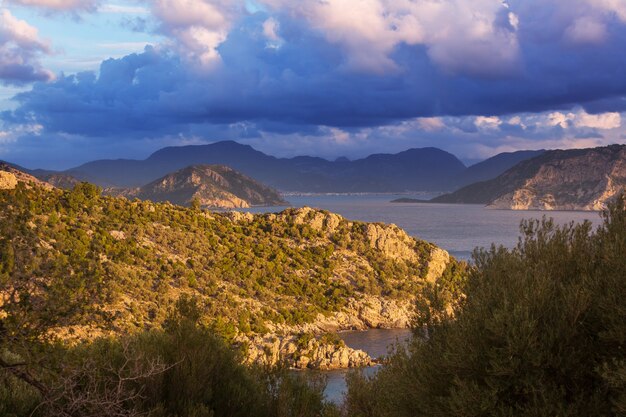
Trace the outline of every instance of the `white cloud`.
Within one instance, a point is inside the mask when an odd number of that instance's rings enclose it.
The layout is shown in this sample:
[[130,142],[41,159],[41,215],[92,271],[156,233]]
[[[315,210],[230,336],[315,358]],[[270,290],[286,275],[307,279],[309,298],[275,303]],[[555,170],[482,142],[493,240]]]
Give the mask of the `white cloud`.
[[220,58],[217,48],[226,38],[235,18],[243,12],[244,6],[241,0],[153,0],[152,11],[161,23],[161,29],[164,34],[174,39],[181,54],[187,58],[198,63],[204,67],[209,67],[219,62]]
[[[300,1],[286,0],[259,0],[275,10],[287,11],[293,16],[306,20],[313,28],[318,30],[331,42],[341,45],[347,52],[348,66],[366,71],[381,72],[396,69],[396,65],[390,57],[395,48],[402,44],[415,45],[426,45],[433,60],[448,71],[489,75],[510,71],[518,61],[519,49],[515,29],[519,22],[517,16],[508,10],[499,0],[475,0],[470,2],[465,0],[416,1],[412,0],[304,0]],[[501,27],[498,22],[502,12],[508,19],[509,27]]]
[[9,129],[5,130],[0,129],[0,145],[4,145],[16,142],[20,136],[27,134],[36,135],[40,135],[43,130],[43,126],[39,124],[30,124],[26,125],[20,125],[14,126]]
[[274,18],[268,18],[263,24],[263,32],[266,38],[271,41],[277,41],[282,40],[278,34],[279,24]]
[[593,115],[585,112],[580,112],[574,120],[574,124],[576,127],[600,129],[604,130],[615,129],[621,127],[621,114],[614,112]]
[[520,116],[514,116],[510,118],[507,123],[510,125],[514,126],[518,126],[522,128],[522,129],[526,129],[528,127],[527,126],[524,122]]
[[615,129],[621,127],[621,115],[615,112],[611,112],[598,114],[590,114],[581,109],[579,109],[574,112],[565,113],[559,112],[529,116],[526,119],[526,123],[533,124],[538,127],[554,127],[558,126],[564,129],[595,129],[606,130]]
[[570,128],[570,123],[575,117],[574,113],[569,113],[565,114],[560,112],[554,112],[549,114],[544,118],[546,119],[538,123],[539,126],[554,127],[559,126],[564,129]]
[[493,130],[498,129],[503,122],[499,117],[493,116],[489,117],[481,116],[477,116],[474,122],[475,126],[480,129],[484,129]]
[[445,128],[445,124],[441,118],[437,117],[433,117],[429,118],[420,118],[416,121],[420,129],[429,132],[441,130]]
[[[339,45],[345,52],[345,64],[348,69],[376,73],[401,70],[393,59],[393,53],[400,45],[423,45],[434,63],[449,73],[490,77],[517,74],[524,70],[517,31],[540,23],[536,13],[538,9],[549,10],[549,21],[544,33],[553,34],[575,44],[594,44],[605,42],[609,36],[608,21],[612,15],[626,21],[626,0],[512,0],[505,2],[496,0],[255,0],[260,5],[254,10],[262,10],[301,20],[325,37],[327,41]],[[245,0],[151,0],[151,11],[161,23],[162,32],[173,40],[183,55],[205,65],[214,65],[220,58],[217,48],[226,38],[236,19],[247,13]],[[278,22],[275,17],[270,17],[263,23],[263,32],[267,39],[269,47],[279,47],[284,41],[278,34]],[[22,2],[53,2],[72,3],[76,0],[11,0]]]
[[38,60],[40,55],[50,53],[49,44],[39,38],[38,30],[25,21],[18,19],[7,9],[0,9],[0,79],[7,83],[23,83],[33,81],[44,81],[54,79],[53,74],[42,67]]

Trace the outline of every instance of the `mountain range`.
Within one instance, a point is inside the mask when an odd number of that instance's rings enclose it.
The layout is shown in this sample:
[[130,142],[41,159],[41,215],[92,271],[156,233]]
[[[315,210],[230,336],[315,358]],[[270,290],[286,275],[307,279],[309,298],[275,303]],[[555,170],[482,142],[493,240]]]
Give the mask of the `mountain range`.
[[332,161],[317,157],[301,156],[290,158],[277,158],[254,149],[250,146],[231,141],[224,141],[211,144],[164,148],[154,153],[144,160],[119,159],[93,161],[60,173],[42,170],[31,170],[27,172],[40,178],[51,177],[66,181],[68,176],[105,187],[116,187],[131,188],[143,186],[168,174],[193,165],[226,165],[254,179],[284,192],[394,192],[417,191],[451,191],[469,183],[493,178],[519,162],[539,154],[544,151],[525,151],[501,154],[468,168],[454,155],[436,148],[411,149],[395,154],[376,154],[353,161],[343,158]]

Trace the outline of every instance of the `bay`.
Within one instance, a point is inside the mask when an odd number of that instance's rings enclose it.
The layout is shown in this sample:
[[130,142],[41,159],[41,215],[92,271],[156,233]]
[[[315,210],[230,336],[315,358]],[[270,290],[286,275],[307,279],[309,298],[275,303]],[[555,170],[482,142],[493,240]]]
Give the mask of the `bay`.
[[[428,203],[390,203],[394,199],[403,198],[429,199],[435,195],[423,194],[410,195],[402,194],[362,194],[354,195],[339,194],[335,195],[290,195],[285,197],[293,207],[309,207],[322,209],[337,213],[348,219],[369,222],[393,223],[404,229],[411,236],[431,242],[448,251],[458,259],[469,260],[472,252],[477,247],[489,248],[492,244],[512,248],[517,244],[520,234],[520,223],[526,219],[552,218],[556,224],[578,223],[589,220],[595,227],[602,222],[598,212],[568,211],[519,211],[490,209],[480,205],[434,204]],[[366,351],[374,358],[387,353],[388,346],[398,342],[403,342],[411,335],[408,329],[385,330],[381,329],[374,329],[363,332],[345,332],[339,334],[348,346]],[[335,403],[341,403],[346,389],[345,377],[348,370],[324,371],[327,381],[325,394],[327,399]],[[286,207],[263,207],[244,210],[255,213],[283,211]],[[363,370],[370,375],[376,372],[377,366]]]
[[[410,329],[374,329],[365,331],[352,331],[338,333],[347,346],[365,351],[373,358],[379,358],[388,354],[393,346],[397,344],[402,344],[409,340],[412,334]],[[325,396],[327,400],[337,404],[342,402],[347,389],[346,380],[347,373],[353,370],[334,370],[332,371],[319,371],[325,375],[326,381]],[[379,367],[375,366],[366,368],[362,370],[366,375],[373,375]]]

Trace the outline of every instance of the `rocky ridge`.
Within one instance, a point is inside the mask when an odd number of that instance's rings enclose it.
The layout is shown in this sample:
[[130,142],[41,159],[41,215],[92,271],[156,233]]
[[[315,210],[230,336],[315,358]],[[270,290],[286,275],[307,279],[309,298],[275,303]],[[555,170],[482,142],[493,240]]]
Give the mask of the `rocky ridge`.
[[266,366],[275,366],[279,364],[297,369],[308,369],[327,370],[370,366],[376,363],[366,352],[348,347],[341,340],[325,341],[321,338],[312,337],[308,335],[280,337],[273,335],[259,336],[241,340],[247,347],[247,354],[246,359],[248,363],[254,363]]
[[[278,326],[268,325],[269,333],[264,336],[253,336],[239,335],[237,341],[247,349],[246,357],[247,361],[272,366],[283,364],[296,369],[335,369],[370,366],[376,363],[376,358],[371,358],[365,351],[353,349],[341,343],[329,343],[324,341],[324,335],[350,330],[395,329],[410,327],[413,311],[413,300],[398,301],[366,296],[359,300],[353,299],[343,311],[326,316],[320,313],[314,322],[297,326]],[[306,346],[295,349],[298,340],[303,335],[312,335]]]
[[[237,341],[247,348],[247,361],[269,365],[285,364],[292,368],[334,369],[367,366],[374,364],[376,360],[360,350],[353,349],[340,343],[325,343],[323,335],[349,330],[389,329],[410,327],[413,314],[414,298],[398,299],[362,295],[357,298],[350,299],[342,311],[329,314],[318,314],[313,322],[295,326],[268,324],[268,334],[264,336],[253,336],[239,335]],[[418,260],[414,239],[395,224],[365,224],[367,240],[371,248],[381,252],[391,259],[414,262]],[[266,214],[271,220],[297,224],[306,224],[330,237],[345,220],[339,215],[306,207],[297,209],[290,209],[278,214]],[[432,283],[440,277],[452,259],[448,252],[432,245],[429,254],[428,270],[425,280]],[[227,214],[232,221],[244,223],[252,221],[255,217],[248,213],[231,212]],[[296,341],[303,335],[313,335],[304,349],[294,349]],[[348,227],[353,227],[352,222],[348,222]]]
[[17,169],[8,164],[0,162],[0,189],[12,189],[16,188],[18,183],[22,182],[28,186],[37,185],[49,189],[53,188],[53,186],[45,182],[40,180],[35,177]]
[[452,193],[435,198],[431,202],[446,203],[481,204],[498,209],[527,210],[601,210],[606,207],[607,202],[626,189],[626,145],[610,145],[612,146],[588,149],[561,150],[548,151],[537,157],[520,163],[495,179],[470,185]]
[[167,175],[142,187],[133,189],[110,189],[104,190],[109,194],[160,202],[168,201],[174,204],[189,206],[195,201],[202,207],[217,208],[247,208],[253,206],[278,206],[287,204],[277,191],[258,182],[228,167],[220,165],[198,165],[185,168]]

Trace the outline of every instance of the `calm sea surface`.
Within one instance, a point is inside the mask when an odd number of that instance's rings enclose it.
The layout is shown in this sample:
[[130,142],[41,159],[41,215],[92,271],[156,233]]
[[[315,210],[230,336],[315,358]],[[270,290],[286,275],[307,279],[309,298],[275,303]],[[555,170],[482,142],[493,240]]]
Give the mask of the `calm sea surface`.
[[[600,224],[600,215],[594,212],[526,211],[492,210],[479,205],[459,205],[416,203],[389,203],[394,199],[404,197],[427,199],[433,196],[423,194],[414,196],[382,194],[366,195],[335,195],[287,196],[286,199],[295,207],[306,206],[328,210],[340,214],[348,219],[372,222],[394,223],[407,231],[410,235],[433,243],[447,250],[454,256],[460,259],[469,259],[474,248],[479,247],[488,247],[493,243],[511,248],[517,244],[518,240],[520,222],[524,219],[541,219],[544,215],[552,218],[559,224],[589,220],[595,225]],[[348,346],[364,350],[374,357],[386,354],[389,345],[407,340],[410,336],[409,330],[371,330],[364,332],[348,332],[340,334]],[[326,395],[328,400],[340,403],[346,388],[345,379],[346,371],[325,372],[327,379]],[[282,211],[284,207],[251,208],[250,212],[269,212]],[[368,368],[365,372],[374,373],[377,368]]]

